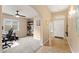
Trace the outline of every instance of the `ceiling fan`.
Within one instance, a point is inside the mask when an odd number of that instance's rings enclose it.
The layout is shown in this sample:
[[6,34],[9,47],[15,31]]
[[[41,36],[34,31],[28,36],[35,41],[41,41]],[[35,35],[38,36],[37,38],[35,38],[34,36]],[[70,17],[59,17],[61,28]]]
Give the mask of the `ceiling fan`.
[[15,17],[27,17],[18,13],[20,12],[17,10],[15,15],[17,16]]

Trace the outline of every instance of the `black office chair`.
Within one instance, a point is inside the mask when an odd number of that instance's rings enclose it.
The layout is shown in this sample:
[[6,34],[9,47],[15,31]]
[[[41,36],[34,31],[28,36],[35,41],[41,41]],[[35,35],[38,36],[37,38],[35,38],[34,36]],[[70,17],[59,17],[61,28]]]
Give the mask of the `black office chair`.
[[8,32],[8,34],[4,35],[3,34],[3,38],[2,42],[4,43],[2,47],[4,49],[12,46],[9,44],[14,44],[12,43],[7,43],[7,42],[12,40],[12,35],[13,31],[12,27]]

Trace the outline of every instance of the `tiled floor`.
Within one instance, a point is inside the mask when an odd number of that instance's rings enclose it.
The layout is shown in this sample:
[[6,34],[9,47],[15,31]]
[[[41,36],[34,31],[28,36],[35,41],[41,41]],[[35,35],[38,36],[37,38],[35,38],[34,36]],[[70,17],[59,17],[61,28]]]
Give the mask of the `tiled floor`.
[[55,38],[51,40],[51,44],[50,46],[48,41],[43,47],[42,47],[36,52],[39,53],[70,53],[71,52],[67,41],[68,40],[64,39]]

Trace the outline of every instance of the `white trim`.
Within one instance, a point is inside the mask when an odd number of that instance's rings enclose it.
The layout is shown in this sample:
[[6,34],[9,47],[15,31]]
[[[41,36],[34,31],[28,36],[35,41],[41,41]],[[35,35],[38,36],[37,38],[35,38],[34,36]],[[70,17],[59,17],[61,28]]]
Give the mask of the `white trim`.
[[40,45],[43,46],[43,42],[40,38]]
[[71,52],[74,53],[74,52],[69,42],[69,38],[67,36],[66,39],[70,48]]
[[[14,29],[14,31],[19,31],[19,23],[20,25],[19,20],[15,19],[11,19],[5,18],[3,22],[4,29],[2,30],[6,32],[8,31],[5,31],[5,25],[10,25],[11,27],[15,24],[12,23],[16,21],[17,23],[17,29]],[[6,23],[8,21],[11,23]]]

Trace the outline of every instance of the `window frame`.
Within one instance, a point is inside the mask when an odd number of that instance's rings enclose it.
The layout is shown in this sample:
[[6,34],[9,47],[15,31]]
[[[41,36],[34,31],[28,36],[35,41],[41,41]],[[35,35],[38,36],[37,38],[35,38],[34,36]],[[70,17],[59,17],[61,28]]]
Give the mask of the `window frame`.
[[[3,31],[7,32],[5,29],[5,25],[11,25],[12,28],[13,26],[13,22],[17,22],[17,26],[18,28],[13,30],[16,31],[14,32],[19,31],[19,20],[14,19],[10,19],[6,18],[3,20],[3,27],[4,27]],[[10,24],[6,23],[6,22],[10,21]]]

